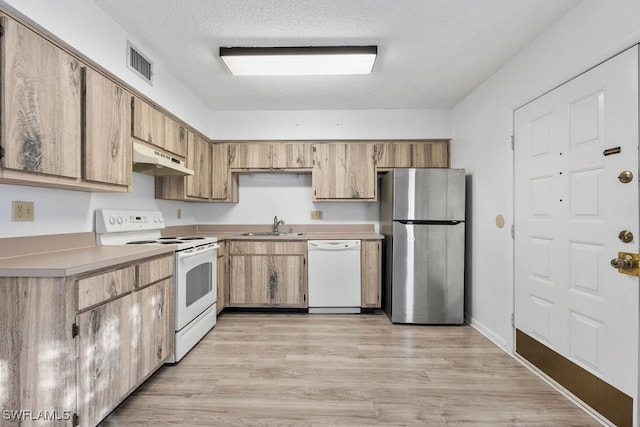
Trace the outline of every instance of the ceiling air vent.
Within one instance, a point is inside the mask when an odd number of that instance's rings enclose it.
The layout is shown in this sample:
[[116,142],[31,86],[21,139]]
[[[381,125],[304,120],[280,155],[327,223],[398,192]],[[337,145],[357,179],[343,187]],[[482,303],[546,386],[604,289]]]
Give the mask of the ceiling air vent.
[[127,67],[146,81],[152,85],[153,63],[134,46],[127,40]]

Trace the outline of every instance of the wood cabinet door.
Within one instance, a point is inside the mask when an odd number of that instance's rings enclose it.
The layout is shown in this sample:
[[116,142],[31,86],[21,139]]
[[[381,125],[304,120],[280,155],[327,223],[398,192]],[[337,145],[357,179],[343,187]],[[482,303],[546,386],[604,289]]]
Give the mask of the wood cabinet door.
[[323,143],[314,145],[314,158],[313,177],[314,199],[318,201],[323,200],[376,200],[376,174],[374,162],[374,145],[366,143],[348,143]]
[[229,286],[227,278],[227,246],[226,242],[219,242],[219,248],[217,254],[217,312],[219,313],[228,305],[229,293]]
[[132,97],[132,136],[143,141],[153,144],[155,144],[153,132],[153,118],[155,109],[149,104],[137,97]]
[[194,171],[194,176],[186,176],[186,196],[197,198],[208,200],[211,192],[211,173],[212,169],[211,162],[211,150],[207,141],[198,135],[189,132],[188,137],[186,166]]
[[376,166],[382,169],[398,167],[412,167],[412,156],[411,143],[387,142],[376,144]]
[[230,255],[229,288],[230,305],[244,306],[306,307],[305,262],[303,255]]
[[169,357],[174,351],[174,332],[175,318],[173,300],[173,279],[169,278],[142,289],[135,293],[140,318],[138,322],[140,330],[138,334],[139,340],[135,357],[137,361],[136,381],[140,382],[144,379]]
[[82,135],[81,116],[82,66],[80,62],[25,27],[3,16],[2,59],[2,106],[1,110],[3,158],[2,167],[10,169],[73,178],[81,178],[81,139]]
[[135,292],[122,297],[78,315],[76,320],[79,327],[77,376],[78,380],[78,393],[77,398],[78,414],[83,425],[95,425],[110,412],[125,394],[136,384],[138,376],[137,345],[139,339],[140,313]]
[[426,167],[445,168],[449,167],[449,151],[448,149],[449,145],[448,141],[432,141],[434,142],[416,143],[412,143],[412,167]]
[[164,138],[161,147],[170,152],[182,157],[185,157],[187,150],[187,129],[182,125],[171,118],[156,110],[156,116],[160,115],[163,116],[164,126]]
[[381,308],[381,241],[369,241],[363,240],[361,248],[361,307],[366,308]]
[[309,143],[295,142],[285,142],[281,143],[276,143],[272,144],[272,167],[278,169],[309,169],[313,167],[313,154],[312,150],[313,144]]
[[211,177],[212,181],[211,196],[213,200],[223,200],[227,199],[229,192],[230,171],[229,170],[229,144],[215,144],[211,144],[212,152],[212,166]]
[[131,186],[132,165],[131,140],[129,135],[130,129],[130,94],[121,87],[92,69],[87,67],[85,77],[85,114],[83,168],[83,179],[124,186]]
[[270,261],[268,275],[268,288],[270,304],[274,306],[283,307],[298,307],[302,308],[306,307],[305,264],[304,256],[298,255],[276,255],[270,257]]
[[229,145],[229,164],[231,169],[270,169],[272,166],[272,144],[268,143],[233,143]]

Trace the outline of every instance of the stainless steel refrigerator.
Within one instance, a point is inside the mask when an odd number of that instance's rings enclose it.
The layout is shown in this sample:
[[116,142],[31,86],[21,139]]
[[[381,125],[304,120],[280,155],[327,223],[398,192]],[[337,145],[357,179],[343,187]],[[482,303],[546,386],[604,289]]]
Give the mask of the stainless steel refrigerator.
[[465,211],[465,169],[424,168],[397,168],[380,178],[380,231],[386,237],[383,244],[384,270],[383,308],[393,323],[432,324],[463,324],[464,298]]

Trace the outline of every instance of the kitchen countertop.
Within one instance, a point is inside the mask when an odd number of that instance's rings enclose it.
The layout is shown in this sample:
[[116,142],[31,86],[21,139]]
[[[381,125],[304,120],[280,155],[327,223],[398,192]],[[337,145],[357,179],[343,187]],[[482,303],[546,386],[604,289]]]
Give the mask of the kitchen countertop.
[[253,240],[288,241],[327,240],[380,240],[385,239],[383,235],[376,233],[372,224],[326,224],[321,225],[299,224],[284,224],[280,226],[281,235],[276,236],[263,234],[243,235],[243,233],[267,233],[272,231],[272,225],[256,224],[249,225],[241,224],[235,225],[199,225],[190,229],[180,228],[173,229],[169,227],[163,231],[163,235],[183,235],[190,234],[206,237],[216,237],[219,241],[230,240]]
[[[141,259],[171,253],[176,249],[174,245],[142,246],[123,245],[119,246],[95,246],[95,233],[86,232],[73,234],[33,236],[0,239],[0,277],[65,277],[81,274],[122,264],[135,262]],[[373,225],[353,225],[294,225],[282,227],[283,234],[278,236],[266,235],[242,235],[247,232],[262,233],[270,231],[272,227],[265,225],[207,225],[166,227],[162,235],[190,235],[208,237],[215,237],[219,240],[271,241],[344,240],[383,240],[384,236],[374,232]]]
[[175,246],[171,245],[147,246],[132,246],[96,246],[25,255],[5,258],[0,258],[0,277],[63,277],[76,275],[114,266],[119,264],[135,262],[141,259],[171,253],[175,250]]
[[319,240],[382,240],[385,236],[375,233],[354,233],[338,232],[334,233],[322,232],[318,232],[284,233],[278,236],[268,235],[243,235],[242,232],[221,232],[215,233],[205,232],[207,233],[199,232],[195,236],[212,237],[216,237],[218,241],[233,240],[249,240],[254,241],[258,240],[281,241],[296,241]]

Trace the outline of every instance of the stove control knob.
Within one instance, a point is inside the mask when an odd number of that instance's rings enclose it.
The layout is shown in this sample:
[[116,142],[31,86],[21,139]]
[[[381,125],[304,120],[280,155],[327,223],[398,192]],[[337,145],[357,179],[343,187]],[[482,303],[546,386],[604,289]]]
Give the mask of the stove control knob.
[[153,219],[154,223],[158,223],[159,222],[159,218],[156,216],[155,215]]
[[118,224],[121,225],[122,225],[124,220],[123,219],[121,216],[118,216],[117,221]]
[[114,225],[116,221],[114,217],[113,216],[109,216],[108,220],[109,224]]

